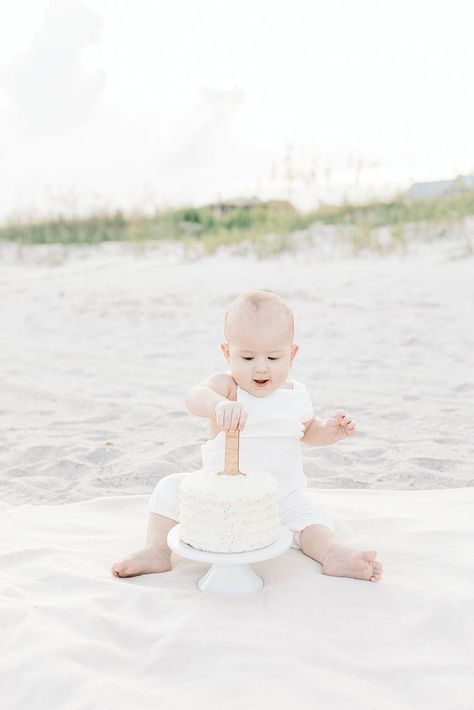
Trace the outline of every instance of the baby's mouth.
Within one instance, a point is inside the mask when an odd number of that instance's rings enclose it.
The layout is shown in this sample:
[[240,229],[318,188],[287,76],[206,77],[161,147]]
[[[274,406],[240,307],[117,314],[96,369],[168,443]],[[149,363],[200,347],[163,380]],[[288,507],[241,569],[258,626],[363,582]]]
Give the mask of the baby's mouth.
[[254,382],[259,385],[263,385],[267,383],[270,380],[268,379],[254,379]]

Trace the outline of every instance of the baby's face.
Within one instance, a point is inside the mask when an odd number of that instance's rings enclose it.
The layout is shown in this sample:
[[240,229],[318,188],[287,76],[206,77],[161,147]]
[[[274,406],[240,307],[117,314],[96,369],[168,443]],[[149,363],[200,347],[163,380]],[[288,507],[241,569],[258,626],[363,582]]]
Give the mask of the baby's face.
[[278,317],[273,320],[267,320],[259,323],[242,325],[234,329],[228,343],[222,343],[221,348],[229,365],[233,378],[242,389],[257,397],[265,397],[272,393],[286,382],[290,365],[298,350],[298,345],[292,345],[286,322]]

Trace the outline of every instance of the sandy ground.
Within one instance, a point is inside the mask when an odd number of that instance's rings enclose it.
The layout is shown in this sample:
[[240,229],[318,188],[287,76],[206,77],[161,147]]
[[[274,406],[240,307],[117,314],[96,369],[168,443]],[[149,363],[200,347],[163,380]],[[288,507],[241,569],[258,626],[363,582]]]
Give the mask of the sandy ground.
[[474,384],[472,376],[474,279],[472,258],[458,258],[442,243],[421,245],[407,255],[332,258],[315,250],[265,259],[224,254],[188,260],[178,247],[165,245],[144,250],[114,243],[91,248],[28,247],[21,250],[3,245],[0,251],[1,426],[0,481],[2,500],[10,504],[75,502],[102,496],[150,493],[161,476],[200,468],[200,446],[207,437],[206,422],[187,413],[184,400],[189,387],[226,366],[219,349],[225,308],[239,291],[256,288],[275,290],[295,310],[297,343],[301,346],[291,376],[307,384],[318,417],[326,418],[343,406],[358,422],[358,435],[334,447],[303,450],[309,487],[412,489],[474,486],[472,429]]
[[[0,612],[4,674],[0,673],[0,704],[3,709],[152,708],[274,708],[355,707],[394,710],[467,710],[473,707],[472,662],[474,636],[470,606],[473,575],[472,372],[473,258],[457,259],[449,244],[419,245],[406,256],[337,258],[319,250],[263,260],[226,254],[187,261],[176,245],[145,250],[113,244],[87,249],[33,248],[18,250],[0,245],[1,432],[0,465]],[[280,293],[294,309],[300,350],[291,375],[307,384],[318,416],[325,418],[344,406],[359,423],[358,435],[334,447],[303,450],[311,497],[335,518],[340,536],[361,549],[377,549],[385,574],[378,584],[323,575],[317,562],[296,549],[253,565],[265,587],[247,596],[200,593],[196,585],[210,566],[173,553],[173,571],[119,579],[110,574],[111,563],[143,545],[149,496],[160,476],[200,467],[200,444],[206,440],[206,422],[188,414],[183,401],[190,386],[226,365],[219,350],[225,308],[240,290],[263,287]]]

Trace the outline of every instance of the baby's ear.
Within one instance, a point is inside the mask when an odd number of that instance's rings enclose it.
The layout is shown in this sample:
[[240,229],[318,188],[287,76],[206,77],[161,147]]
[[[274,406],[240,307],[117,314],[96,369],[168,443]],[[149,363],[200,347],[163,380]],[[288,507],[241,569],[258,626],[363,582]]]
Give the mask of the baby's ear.
[[229,346],[227,342],[221,342],[220,348],[226,359],[227,361],[230,357],[230,351]]
[[291,362],[292,362],[299,350],[299,345],[295,344],[291,346]]

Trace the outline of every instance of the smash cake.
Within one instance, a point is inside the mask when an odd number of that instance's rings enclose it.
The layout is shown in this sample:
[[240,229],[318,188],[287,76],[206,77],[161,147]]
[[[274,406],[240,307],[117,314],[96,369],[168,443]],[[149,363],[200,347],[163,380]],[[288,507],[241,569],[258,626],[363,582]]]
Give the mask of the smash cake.
[[226,432],[224,471],[201,469],[185,477],[180,488],[180,539],[191,546],[204,551],[220,553],[246,552],[262,548],[272,544],[280,537],[281,519],[279,508],[279,487],[275,478],[268,473],[256,471],[241,473],[238,466],[239,432]]

